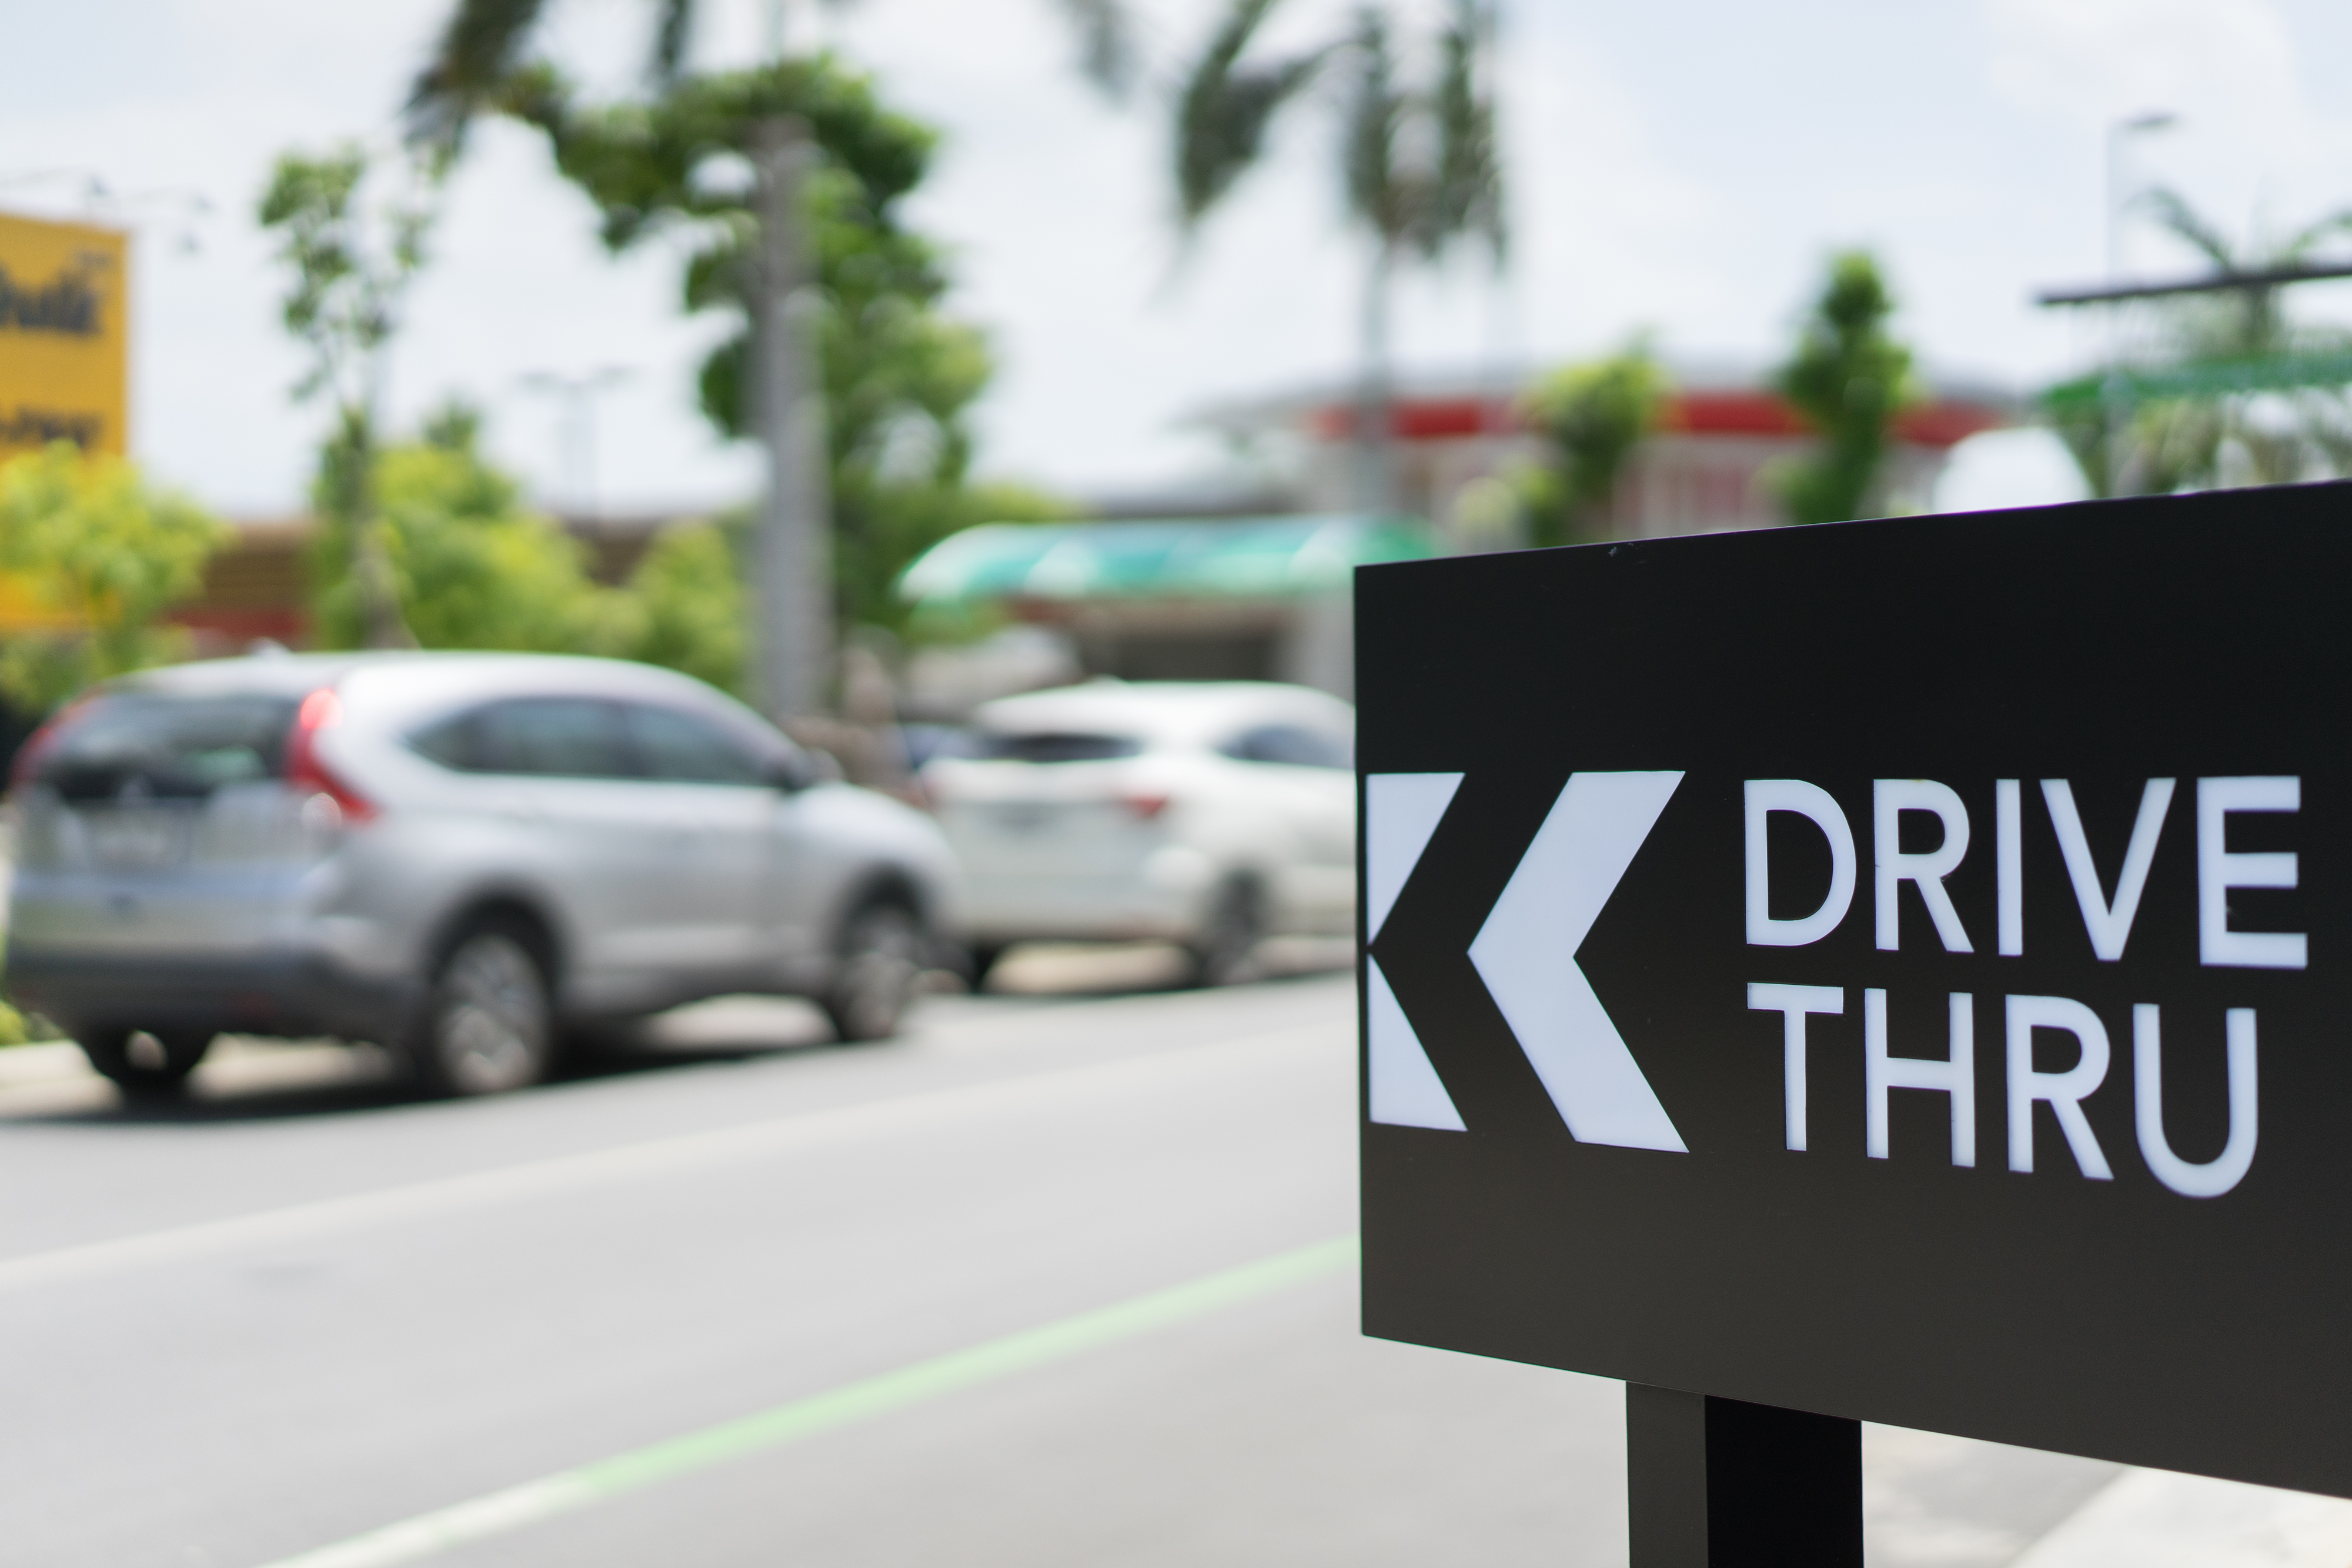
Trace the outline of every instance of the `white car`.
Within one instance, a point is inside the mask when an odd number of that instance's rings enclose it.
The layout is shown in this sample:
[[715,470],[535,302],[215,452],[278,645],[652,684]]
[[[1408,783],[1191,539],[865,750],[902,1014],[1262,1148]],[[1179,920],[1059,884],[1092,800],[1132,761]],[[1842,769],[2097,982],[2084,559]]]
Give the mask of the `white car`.
[[1353,707],[1311,689],[1267,683],[1126,683],[1104,680],[987,703],[974,715],[977,756],[940,758],[923,778],[963,872],[965,921],[978,980],[1009,944],[1030,939],[1172,939],[1190,950],[1200,983],[1232,979],[1264,936],[1350,933],[1355,919]]

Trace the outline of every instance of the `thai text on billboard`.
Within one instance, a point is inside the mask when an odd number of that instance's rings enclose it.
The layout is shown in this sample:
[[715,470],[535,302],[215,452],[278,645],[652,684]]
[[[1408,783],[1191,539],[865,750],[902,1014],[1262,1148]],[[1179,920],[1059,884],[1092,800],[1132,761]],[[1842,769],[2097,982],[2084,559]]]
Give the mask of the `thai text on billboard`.
[[127,444],[127,250],[124,234],[95,226],[0,214],[0,459],[62,439],[91,451],[122,455]]

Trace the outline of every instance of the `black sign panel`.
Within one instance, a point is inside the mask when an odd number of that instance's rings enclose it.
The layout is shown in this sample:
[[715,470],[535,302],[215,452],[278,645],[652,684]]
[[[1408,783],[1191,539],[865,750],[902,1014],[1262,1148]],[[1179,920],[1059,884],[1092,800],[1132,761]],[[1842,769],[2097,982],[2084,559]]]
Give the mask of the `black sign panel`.
[[1369,1333],[1756,1402],[2347,1496],[2352,1481],[2352,487],[2330,486],[1751,533],[1374,567],[1358,574],[1357,642],[1365,859],[1364,1315]]

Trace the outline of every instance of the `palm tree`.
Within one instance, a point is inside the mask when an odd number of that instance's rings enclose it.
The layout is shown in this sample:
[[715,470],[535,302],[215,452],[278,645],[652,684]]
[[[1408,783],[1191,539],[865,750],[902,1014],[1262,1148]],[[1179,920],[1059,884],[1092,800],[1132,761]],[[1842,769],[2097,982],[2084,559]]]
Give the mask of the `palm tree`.
[[[2083,399],[2059,426],[2095,492],[2102,494],[2149,494],[2235,483],[2276,484],[2352,471],[2352,413],[2341,385],[2283,384],[2257,392],[2212,391],[2132,399],[2129,369],[2102,379],[2106,394],[2095,405]],[[2171,298],[2147,306],[2153,335],[2149,358],[2165,367],[2292,367],[2296,356],[2352,348],[2352,334],[2296,324],[2285,311],[2281,284],[2251,282],[2210,293]],[[2331,214],[2275,244],[2238,245],[2175,192],[2159,187],[2138,199],[2164,228],[2196,250],[2225,277],[2271,274],[2303,265],[2326,239],[2352,232],[2352,210]],[[2293,374],[2258,379],[2293,382]]]
[[[429,58],[413,84],[405,112],[412,141],[447,162],[461,154],[467,133],[475,119],[502,111],[509,89],[530,57],[530,47],[548,8],[549,0],[458,0]],[[657,86],[674,79],[682,66],[694,16],[694,0],[652,0],[657,9],[646,70]]]
[[1400,81],[1393,16],[1386,3],[1360,6],[1344,37],[1287,58],[1255,64],[1247,58],[1250,44],[1281,0],[1228,0],[1228,9],[1177,92],[1173,145],[1179,225],[1189,238],[1264,155],[1268,130],[1281,110],[1326,73],[1338,76],[1342,190],[1347,214],[1368,244],[1360,341],[1361,362],[1353,431],[1358,505],[1370,511],[1394,511],[1399,502],[1391,405],[1390,326],[1394,277],[1404,262],[1435,265],[1464,242],[1481,242],[1497,268],[1506,257],[1507,232],[1495,106],[1488,73],[1495,19],[1492,0],[1455,0],[1436,41],[1434,81],[1418,89]]

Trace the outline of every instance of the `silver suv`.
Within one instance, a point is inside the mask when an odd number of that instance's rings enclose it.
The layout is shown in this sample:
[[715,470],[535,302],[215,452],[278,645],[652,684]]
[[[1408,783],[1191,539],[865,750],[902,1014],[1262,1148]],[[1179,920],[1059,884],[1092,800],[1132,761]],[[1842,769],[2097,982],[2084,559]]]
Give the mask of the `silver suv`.
[[369,1040],[394,1050],[435,1091],[477,1094],[522,1086],[547,1072],[561,1030],[740,991],[814,998],[846,1040],[892,1033],[951,914],[952,860],[930,820],[887,798],[837,782],[755,714],[698,682],[649,666],[592,659],[480,653],[252,657],[178,666],[110,682],[58,715],[21,752],[13,782],[19,850],[8,926],[6,980],[14,997],[71,1031],[99,1070],[137,1093],[174,1091],[220,1031]]

